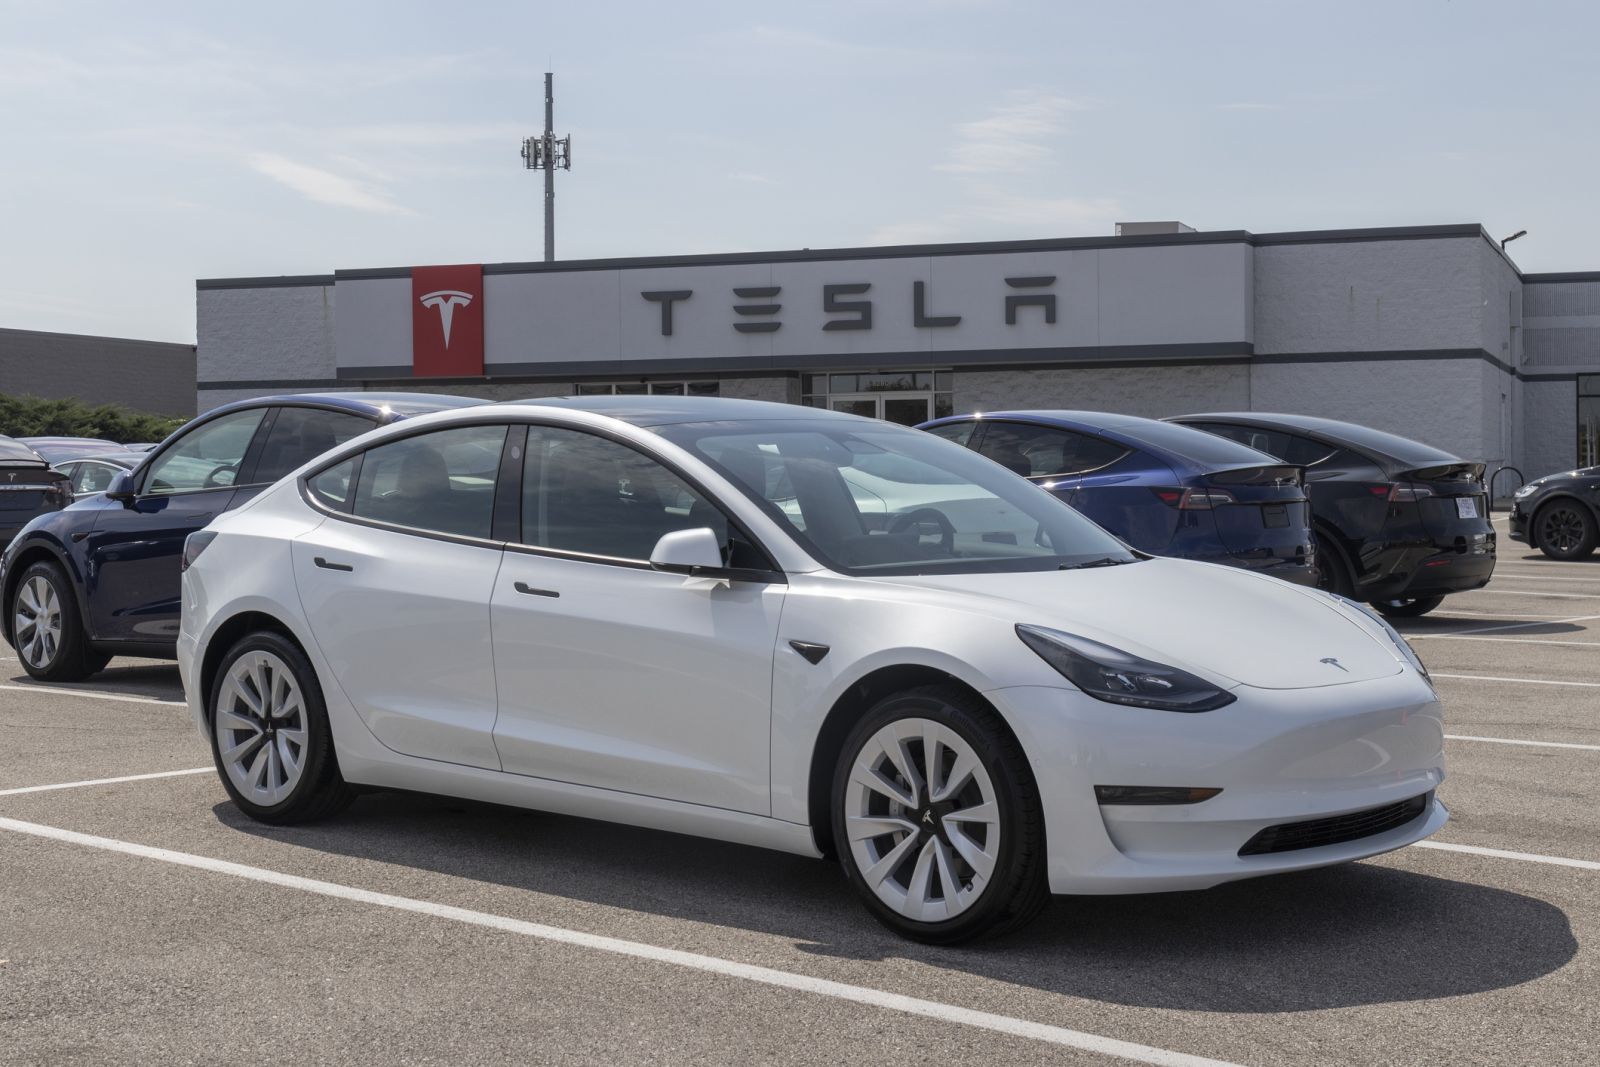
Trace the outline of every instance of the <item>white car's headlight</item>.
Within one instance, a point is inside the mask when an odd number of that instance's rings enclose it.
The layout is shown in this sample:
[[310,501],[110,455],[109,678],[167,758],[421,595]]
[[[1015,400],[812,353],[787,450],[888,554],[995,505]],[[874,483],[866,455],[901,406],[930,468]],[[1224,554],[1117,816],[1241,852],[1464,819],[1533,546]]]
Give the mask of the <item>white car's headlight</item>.
[[1431,684],[1431,677],[1422,661],[1400,632],[1380,613],[1368,605],[1337,594],[1329,593],[1333,598],[1361,612],[1378,624],[1407,661]]
[[1021,640],[1058,672],[1091,697],[1104,701],[1136,707],[1183,712],[1209,711],[1233,702],[1235,696],[1204,680],[1178,668],[1150,661],[1104,644],[1061,631],[1038,626],[1019,624],[1014,629]]

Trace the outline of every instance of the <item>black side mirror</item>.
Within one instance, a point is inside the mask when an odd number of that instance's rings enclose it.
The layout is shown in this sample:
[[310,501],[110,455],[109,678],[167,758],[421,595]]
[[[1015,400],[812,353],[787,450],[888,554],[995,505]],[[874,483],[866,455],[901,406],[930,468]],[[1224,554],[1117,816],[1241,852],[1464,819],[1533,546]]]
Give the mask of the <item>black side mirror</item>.
[[105,495],[110,499],[121,502],[126,506],[135,499],[135,480],[133,472],[123,471],[116,474],[105,491]]

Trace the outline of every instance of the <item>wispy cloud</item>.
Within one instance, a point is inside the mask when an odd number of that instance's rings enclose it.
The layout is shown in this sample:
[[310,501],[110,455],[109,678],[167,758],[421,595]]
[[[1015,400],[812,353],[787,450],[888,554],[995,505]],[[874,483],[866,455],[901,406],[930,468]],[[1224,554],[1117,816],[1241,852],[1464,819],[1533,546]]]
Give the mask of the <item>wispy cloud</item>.
[[1041,197],[1017,193],[985,184],[970,191],[966,202],[931,219],[885,224],[872,231],[868,244],[903,244],[965,239],[994,239],[1009,236],[1064,236],[1111,233],[1114,221],[1123,211],[1117,199],[1102,197]]
[[984,118],[960,124],[957,128],[958,141],[952,150],[949,161],[937,165],[936,170],[964,174],[1018,172],[1028,171],[1052,156],[1052,142],[1066,132],[1068,114],[1091,109],[1089,103],[1049,91],[1028,90],[1013,92],[1006,103]]
[[1280,104],[1257,102],[1235,102],[1217,105],[1217,110],[1248,112],[1252,111],[1263,112],[1284,110],[1284,106]]
[[776,184],[776,180],[768,175],[746,171],[735,171],[727,174],[727,178],[732,181],[755,184]]
[[396,203],[385,194],[364,182],[270,153],[255,153],[246,160],[252,169],[317,203],[382,214],[413,214],[408,208]]

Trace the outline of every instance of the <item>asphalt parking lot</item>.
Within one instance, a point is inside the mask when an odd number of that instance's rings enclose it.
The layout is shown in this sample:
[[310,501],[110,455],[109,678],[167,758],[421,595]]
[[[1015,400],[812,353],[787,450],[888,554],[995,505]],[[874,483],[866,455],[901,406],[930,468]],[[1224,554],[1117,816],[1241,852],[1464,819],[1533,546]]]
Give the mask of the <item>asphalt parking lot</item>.
[[1454,819],[1432,842],[1354,865],[1185,894],[1056,900],[1038,923],[1011,937],[961,949],[931,949],[899,940],[872,923],[832,864],[672,835],[416,796],[371,794],[329,824],[274,830],[246,822],[227,801],[183,707],[175,666],[122,659],[90,684],[44,688],[29,682],[8,648],[0,659],[0,1062],[720,1062],[940,1062],[1233,1064],[1600,1063],[1600,562],[1555,564],[1505,540],[1491,587],[1450,599],[1437,614],[1404,624],[1446,699],[1449,777],[1441,793]]

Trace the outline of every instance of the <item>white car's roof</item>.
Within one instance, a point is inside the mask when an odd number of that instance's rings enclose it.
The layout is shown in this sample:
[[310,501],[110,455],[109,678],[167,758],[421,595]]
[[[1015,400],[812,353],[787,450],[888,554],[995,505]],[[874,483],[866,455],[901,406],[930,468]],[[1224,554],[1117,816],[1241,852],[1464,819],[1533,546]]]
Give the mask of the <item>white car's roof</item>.
[[867,423],[882,429],[886,424],[877,420],[793,404],[717,397],[696,397],[661,395],[642,396],[596,396],[533,399],[504,402],[497,407],[530,409],[526,414],[537,414],[540,408],[555,408],[587,412],[644,427],[686,423],[719,422],[741,423],[783,421],[818,421]]

